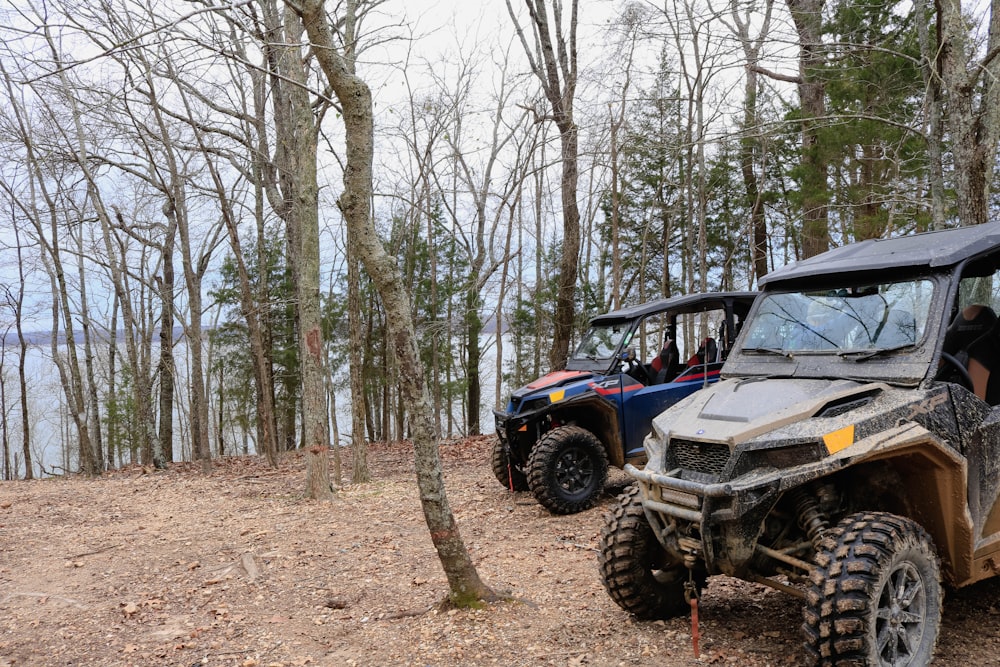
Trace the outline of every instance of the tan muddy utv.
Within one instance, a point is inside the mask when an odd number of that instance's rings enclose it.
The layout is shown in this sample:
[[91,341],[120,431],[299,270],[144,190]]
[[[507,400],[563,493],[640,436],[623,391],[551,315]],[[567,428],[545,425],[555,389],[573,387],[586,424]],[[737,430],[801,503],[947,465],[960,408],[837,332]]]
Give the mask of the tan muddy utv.
[[820,665],[927,665],[932,658],[940,620],[944,584],[962,587],[1000,573],[1000,329],[1000,223],[848,245],[775,272],[760,280],[762,290],[722,371],[723,380],[679,402],[655,418],[645,445],[648,461],[644,469],[626,468],[637,481],[623,496],[601,532],[600,572],[609,595],[624,609],[645,620],[685,613],[709,575],[724,574],[769,585],[804,599],[805,663]]

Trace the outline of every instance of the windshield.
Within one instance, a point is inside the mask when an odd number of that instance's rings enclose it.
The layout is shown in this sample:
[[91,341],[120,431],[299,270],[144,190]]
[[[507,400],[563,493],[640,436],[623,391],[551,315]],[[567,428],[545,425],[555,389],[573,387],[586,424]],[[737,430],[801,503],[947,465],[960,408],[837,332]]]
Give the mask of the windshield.
[[742,349],[746,351],[792,353],[804,352],[832,354],[855,351],[861,352],[899,349],[919,342],[925,330],[934,286],[930,280],[921,279],[883,284],[853,286],[832,290],[771,293],[763,296],[754,318],[748,323]]
[[594,325],[587,332],[572,356],[573,360],[609,360],[614,356],[624,337],[629,333],[631,321],[609,325]]

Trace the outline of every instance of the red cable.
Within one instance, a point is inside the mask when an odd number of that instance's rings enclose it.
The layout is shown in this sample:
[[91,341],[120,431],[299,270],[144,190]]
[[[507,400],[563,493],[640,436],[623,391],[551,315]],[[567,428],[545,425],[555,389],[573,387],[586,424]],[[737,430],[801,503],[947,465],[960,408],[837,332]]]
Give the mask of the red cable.
[[691,610],[692,638],[694,657],[699,660],[700,657],[699,642],[698,609],[697,596],[692,596],[690,600]]

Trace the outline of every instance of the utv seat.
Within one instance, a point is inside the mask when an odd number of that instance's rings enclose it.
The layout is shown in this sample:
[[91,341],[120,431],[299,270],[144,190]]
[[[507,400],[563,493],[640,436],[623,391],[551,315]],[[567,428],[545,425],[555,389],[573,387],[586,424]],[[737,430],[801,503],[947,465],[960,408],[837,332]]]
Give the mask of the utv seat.
[[670,381],[680,373],[679,350],[675,340],[667,336],[665,343],[658,356],[653,359],[650,365],[653,372],[652,384],[661,384]]
[[695,366],[705,365],[720,362],[719,348],[714,338],[706,336],[703,340],[696,353],[688,359],[687,364],[688,368]]

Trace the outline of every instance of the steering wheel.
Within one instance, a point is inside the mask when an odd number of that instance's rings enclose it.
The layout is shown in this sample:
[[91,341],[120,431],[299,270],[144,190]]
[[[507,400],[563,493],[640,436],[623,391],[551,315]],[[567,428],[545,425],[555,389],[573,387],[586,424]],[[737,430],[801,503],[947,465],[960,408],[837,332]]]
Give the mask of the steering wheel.
[[647,385],[651,384],[651,379],[645,367],[637,358],[634,348],[629,348],[623,357],[628,366],[627,373],[639,381]]
[[[959,383],[971,392],[974,392],[974,383],[966,367],[956,357],[949,353],[941,352],[941,360],[946,362],[958,374],[960,382]],[[935,376],[938,379],[942,379],[945,371],[946,370],[942,367]]]

